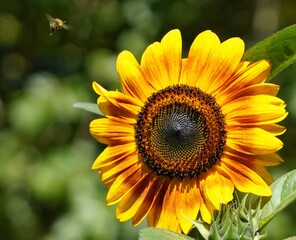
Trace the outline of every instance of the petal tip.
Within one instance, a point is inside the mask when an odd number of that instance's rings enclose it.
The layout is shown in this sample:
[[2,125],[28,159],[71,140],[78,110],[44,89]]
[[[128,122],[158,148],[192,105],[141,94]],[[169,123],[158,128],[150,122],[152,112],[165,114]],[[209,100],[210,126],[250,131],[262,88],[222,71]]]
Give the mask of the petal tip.
[[99,95],[103,95],[104,92],[106,92],[108,91],[96,82],[94,81],[92,84],[92,86],[95,92]]

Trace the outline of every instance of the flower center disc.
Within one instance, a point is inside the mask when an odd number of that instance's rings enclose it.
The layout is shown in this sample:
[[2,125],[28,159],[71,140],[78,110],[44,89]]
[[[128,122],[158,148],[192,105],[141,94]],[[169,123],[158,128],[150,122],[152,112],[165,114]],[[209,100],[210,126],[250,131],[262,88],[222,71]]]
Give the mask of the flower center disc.
[[166,176],[171,178],[176,177],[180,178],[191,177],[189,178],[198,177],[202,171],[206,171],[218,161],[219,161],[223,153],[223,148],[226,142],[226,135],[224,117],[219,106],[213,97],[197,88],[186,85],[173,85],[159,91],[151,95],[145,103],[140,112],[135,127],[135,137],[139,153],[142,157],[145,164],[158,175]]

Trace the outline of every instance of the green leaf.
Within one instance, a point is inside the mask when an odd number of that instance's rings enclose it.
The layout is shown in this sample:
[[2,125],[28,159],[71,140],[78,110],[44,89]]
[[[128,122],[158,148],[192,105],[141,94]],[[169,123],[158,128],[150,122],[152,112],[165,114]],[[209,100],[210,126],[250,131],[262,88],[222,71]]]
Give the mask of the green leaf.
[[283,239],[284,240],[296,240],[296,236],[292,236],[294,237],[291,237]]
[[282,30],[267,38],[261,42],[249,49],[245,54],[243,58],[244,60],[248,60],[253,62],[258,61],[263,59],[267,60],[272,63],[271,73],[267,80],[269,80],[278,74],[287,67],[292,64],[296,61],[296,25],[292,25]]
[[269,221],[270,221],[279,213],[286,207],[296,199],[296,170],[294,170],[289,172],[281,177],[271,185],[271,188],[273,192],[271,199],[266,203],[262,209],[259,226],[260,230],[266,226]]
[[94,103],[78,102],[73,104],[73,107],[85,110],[89,112],[95,113],[96,114],[101,116],[99,117],[104,117],[104,116],[100,111],[99,112],[98,105]]
[[202,237],[207,240],[208,238],[209,240],[209,231],[210,225],[200,220],[197,220],[195,221],[185,216],[184,217],[186,218],[194,224],[194,226],[195,226]]
[[178,233],[171,231],[163,229],[151,227],[147,228],[144,228],[139,231],[139,240],[194,240],[194,239],[183,234]]

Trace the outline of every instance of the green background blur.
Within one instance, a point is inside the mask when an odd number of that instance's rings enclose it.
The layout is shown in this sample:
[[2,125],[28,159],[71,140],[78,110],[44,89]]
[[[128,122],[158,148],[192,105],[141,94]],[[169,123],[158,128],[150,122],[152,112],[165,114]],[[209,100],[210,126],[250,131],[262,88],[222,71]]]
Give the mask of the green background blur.
[[[296,22],[296,0],[242,0],[238,1],[220,0],[167,0],[163,1],[149,0],[142,1],[88,0],[55,0],[51,1],[29,0],[8,0],[0,2],[0,238],[21,240],[32,239],[52,240],[57,239],[73,240],[80,239],[137,239],[137,231],[146,224],[133,228],[130,222],[120,223],[115,219],[115,207],[106,207],[105,202],[106,190],[102,185],[96,172],[90,169],[93,162],[104,146],[99,145],[88,133],[88,124],[96,115],[72,107],[73,103],[81,101],[95,102],[97,97],[91,88],[91,83],[95,80],[108,89],[120,88],[115,66],[116,56],[124,49],[130,50],[139,59],[147,45],[161,38],[169,29],[180,28],[183,38],[183,52],[187,52],[191,43],[196,35],[203,30],[210,29],[217,33],[222,40],[238,35],[245,40],[247,48],[278,30]],[[282,85],[280,95],[288,104],[287,108],[290,113],[284,123],[288,130],[281,138],[286,143],[280,154],[285,158],[285,163],[271,170],[275,179],[295,167],[296,111],[296,68],[295,63],[279,75],[272,81]],[[296,234],[296,204],[294,203],[272,221],[268,228],[269,239],[281,239]],[[59,31],[50,36],[46,13],[67,21],[72,27],[72,31]]]

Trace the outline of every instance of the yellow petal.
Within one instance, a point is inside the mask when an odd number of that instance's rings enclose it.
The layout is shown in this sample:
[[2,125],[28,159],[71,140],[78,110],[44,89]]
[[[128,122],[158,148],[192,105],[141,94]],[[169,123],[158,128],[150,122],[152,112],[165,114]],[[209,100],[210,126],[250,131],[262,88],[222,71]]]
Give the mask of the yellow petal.
[[236,76],[240,76],[240,74],[244,72],[251,63],[250,61],[240,61],[240,62],[237,67],[236,71],[232,77],[230,78],[235,78]]
[[279,90],[279,86],[274,84],[266,83],[260,83],[258,84],[252,85],[245,88],[241,89],[237,91],[229,92],[229,94],[222,95],[221,97],[216,99],[220,106],[222,106],[236,99],[246,96],[263,95],[267,95],[276,96]]
[[[232,128],[240,127],[253,127],[257,126],[275,135],[275,136],[283,134],[285,131],[284,129],[275,123],[279,122],[285,119],[288,114],[284,108],[276,106],[270,105],[266,105],[265,104],[266,108],[260,109],[257,107],[243,107],[235,113],[226,116],[226,121],[228,125],[228,131]],[[246,112],[247,109],[255,111]],[[260,116],[260,110],[262,114]]]
[[273,182],[273,178],[272,177],[267,170],[265,166],[271,166],[276,165],[282,162],[283,161],[277,154],[259,155],[248,155],[236,152],[233,152],[226,150],[224,154],[224,157],[236,162],[240,163],[246,166],[251,169],[255,172],[269,185]]
[[244,52],[244,43],[242,39],[238,38],[231,38],[222,43],[219,49],[212,60],[211,64],[208,69],[211,71],[211,75],[209,76],[208,80],[211,84],[207,90],[207,92],[212,93],[214,92],[226,83],[229,78],[236,72],[239,65]]
[[286,128],[280,125],[276,124],[267,124],[265,125],[260,125],[260,129],[261,128],[275,136],[278,136],[283,134],[284,132],[285,134]]
[[266,168],[265,166],[259,165],[247,165],[247,166],[259,175],[263,180],[264,181],[268,184],[266,185],[271,185],[273,182],[274,181],[273,178]]
[[126,221],[132,218],[138,212],[141,207],[141,206],[145,199],[147,200],[147,199],[151,201],[153,200],[153,193],[151,192],[151,188],[155,185],[155,181],[149,177],[152,177],[148,175],[146,177],[137,182],[132,191],[131,191],[127,194],[125,196],[121,201],[118,206],[116,210],[116,217],[121,221]]
[[237,189],[242,192],[248,193],[252,193],[259,196],[270,196],[272,192],[268,186],[257,173],[252,170],[244,165],[238,162],[229,159],[225,157],[221,161],[221,165],[217,165],[217,169],[218,169],[231,179]]
[[244,44],[242,40],[238,38],[233,38],[226,41],[221,44],[219,38],[213,33],[209,31],[205,31],[197,36],[190,49],[188,56],[187,64],[185,67],[184,73],[182,76],[182,82],[191,85],[196,86],[202,90],[210,93],[221,86],[236,70],[242,57],[244,50]]
[[95,92],[99,95],[103,96],[108,93],[108,92],[109,91],[104,88],[99,84],[95,82],[94,83],[93,81],[92,86]]
[[141,169],[141,164],[137,164],[132,166],[116,178],[116,179],[110,188],[106,198],[108,205],[112,205],[122,200],[123,197],[134,188],[137,182],[141,181],[142,177],[143,179],[147,173],[145,174],[144,175]]
[[227,132],[227,146],[239,152],[255,155],[260,155],[273,153],[277,151],[282,148],[283,144],[280,140],[271,134],[259,128],[234,128]]
[[110,146],[106,147],[102,153],[97,158],[92,166],[92,169],[97,169],[103,167],[109,166],[113,164],[114,164],[114,162],[125,160],[124,159],[133,153],[136,152],[136,144],[133,142],[131,142],[131,143],[119,145]]
[[157,179],[152,176],[153,174],[145,176],[145,178],[138,182],[135,188],[126,195],[120,203],[117,208],[116,213],[117,218],[121,221],[126,221],[132,217],[133,225],[138,225],[145,217],[149,212],[154,202],[158,195],[159,189],[161,187],[161,183],[158,182]]
[[178,220],[179,220],[182,231],[186,234],[188,233],[193,224],[192,223],[188,218],[192,220],[196,220],[201,205],[203,201],[202,201],[200,193],[195,179],[185,179],[187,178],[183,179],[181,184],[181,188],[178,192],[179,198],[178,196],[178,201],[176,202],[177,206],[177,212]]
[[165,194],[163,201],[162,211],[161,211],[159,220],[156,226],[157,227],[179,232],[181,231],[180,225],[177,216],[176,201],[178,201],[178,195],[179,187],[178,180],[172,179],[170,184]]
[[222,175],[217,171],[213,170],[207,170],[207,175],[205,179],[205,186],[204,186],[207,197],[212,204],[215,208],[215,209],[219,210],[221,204],[225,204],[229,202],[233,199],[233,196],[234,186],[231,180],[227,178]]
[[153,206],[156,200],[158,199],[163,187],[163,183],[159,178],[157,179],[151,180],[155,182],[154,183],[150,188],[149,193],[147,193],[147,197],[143,199],[141,207],[136,213],[133,217],[132,220],[133,225],[138,225],[150,212],[153,208]]
[[161,44],[163,48],[165,57],[166,57],[166,61],[165,62],[161,62],[161,64],[165,64],[164,68],[167,70],[168,78],[170,80],[170,84],[178,84],[179,82],[180,75],[181,69],[182,47],[182,41],[181,34],[179,30],[176,29],[169,32],[165,35],[161,41]]
[[200,211],[203,221],[204,221],[209,224],[211,223],[212,219],[213,209],[205,204],[204,202],[201,206]]
[[93,87],[97,93],[101,95],[98,99],[98,104],[101,111],[104,115],[109,116],[115,116],[125,118],[136,118],[140,110],[142,105],[141,101],[136,99],[129,96],[127,96],[119,92],[110,91],[106,92],[100,85],[95,82],[94,81],[93,86]]
[[260,155],[251,155],[245,154],[241,152],[234,151],[228,148],[226,148],[224,152],[225,156],[226,157],[235,161],[237,161],[245,165],[248,164],[252,164],[266,166],[273,166],[278,165],[283,162],[283,160],[279,155],[275,153]]
[[[156,190],[157,194],[157,198],[155,199],[154,203],[151,208],[151,209],[148,214],[147,220],[148,226],[153,227],[159,226],[158,225],[163,206],[163,200],[170,181],[169,181],[165,178],[159,177],[162,179],[160,180],[162,183],[162,185]],[[162,182],[161,180],[163,180]]]
[[[191,86],[196,86],[199,80],[198,86],[203,90],[207,87],[208,83],[207,78],[202,81],[202,77],[208,77],[205,75],[209,75],[209,70],[210,70],[208,66],[211,64],[211,60],[213,60],[213,56],[217,50],[220,45],[220,41],[216,34],[210,31],[204,31],[197,36],[191,46],[186,63],[183,70],[180,81],[181,84],[187,84]],[[207,72],[203,72],[205,68],[207,68]]]
[[179,81],[179,77],[181,69],[181,49],[182,45],[181,36],[179,30],[173,30],[166,34],[160,43],[156,42],[152,44],[147,48],[142,56],[141,63],[142,68],[146,79],[149,79],[150,84],[157,90],[161,89],[173,84],[177,84]]
[[201,205],[200,211],[202,219],[207,223],[210,224],[212,220],[213,211],[216,210],[215,208],[211,203],[211,202],[208,198],[206,192],[206,188],[205,183],[206,185],[206,180],[207,173],[203,172],[200,176],[199,179],[199,187],[203,202]]
[[270,65],[267,61],[263,60],[254,63],[250,65],[242,71],[239,72],[239,74],[236,74],[230,78],[219,88],[219,91],[216,91],[215,95],[216,99],[219,99],[222,95],[226,96],[231,94],[232,92],[236,92],[249,86],[260,83],[263,83],[269,75],[270,71]]
[[[224,114],[228,114],[229,116],[233,116],[238,111],[242,111],[246,108],[248,108],[244,111],[249,111],[248,107],[254,106],[253,107],[255,111],[258,107],[258,111],[262,108],[262,104],[267,105],[273,105],[281,107],[284,107],[285,105],[284,101],[278,97],[266,95],[256,95],[254,96],[245,96],[241,97],[221,106]],[[249,105],[247,106],[241,106],[243,105]]]
[[136,152],[123,159],[117,162],[112,165],[103,167],[101,169],[101,180],[104,182],[108,182],[109,179],[113,179],[120,175],[120,174],[128,169],[135,164],[139,163],[138,157],[138,153]]
[[93,137],[98,141],[105,144],[109,144],[113,145],[118,144],[123,144],[134,141],[134,130],[133,125],[125,124],[122,122],[112,120],[105,118],[99,118],[101,119],[96,119],[91,122],[90,125],[90,132]]
[[125,94],[139,99],[144,103],[151,94],[153,90],[150,85],[146,80],[143,74],[140,66],[135,58],[131,53],[127,51],[122,51],[119,55],[117,59],[117,63],[116,65],[123,89]]
[[248,125],[252,125],[276,123],[284,119],[287,115],[285,108],[284,110],[285,105],[283,101],[277,97],[265,95],[258,95],[256,96],[248,96],[242,97],[229,103],[222,106],[222,112],[226,115],[225,118],[226,121],[229,126],[233,126],[237,125],[239,126],[243,124]]

